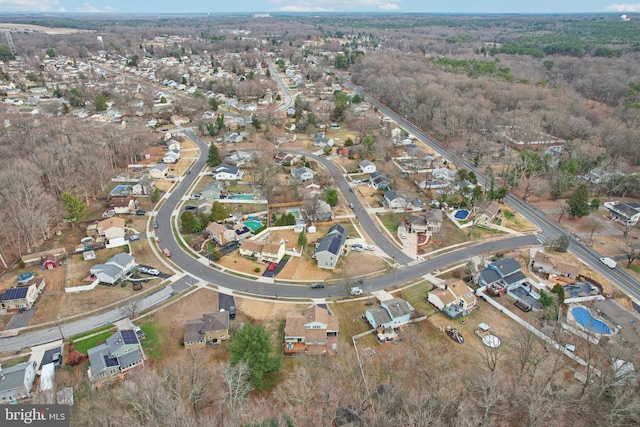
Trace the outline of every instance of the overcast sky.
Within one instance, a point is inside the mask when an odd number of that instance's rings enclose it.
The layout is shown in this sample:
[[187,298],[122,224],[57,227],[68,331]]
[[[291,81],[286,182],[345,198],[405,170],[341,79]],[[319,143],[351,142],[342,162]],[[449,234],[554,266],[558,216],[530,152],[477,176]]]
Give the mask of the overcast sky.
[[71,12],[150,13],[230,13],[243,12],[247,13],[258,12],[407,12],[430,13],[583,13],[616,12],[625,13],[640,12],[640,3],[617,3],[605,0],[452,0],[445,1],[441,0],[191,0],[185,1],[163,0],[0,0],[0,12]]

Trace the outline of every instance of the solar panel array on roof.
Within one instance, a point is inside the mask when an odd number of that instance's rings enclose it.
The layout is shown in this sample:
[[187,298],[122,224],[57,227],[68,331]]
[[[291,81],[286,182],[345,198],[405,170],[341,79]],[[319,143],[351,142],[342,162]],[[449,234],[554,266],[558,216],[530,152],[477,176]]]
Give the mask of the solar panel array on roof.
[[103,359],[104,357],[105,367],[110,367],[117,366],[119,365],[118,360],[117,358],[112,358],[107,355],[105,355],[104,354]]
[[138,344],[139,342],[135,333],[133,330],[121,330],[120,333],[122,337],[124,344]]
[[337,255],[339,252],[339,251],[341,244],[341,240],[338,238],[333,238],[330,243],[328,251],[332,253]]
[[3,298],[5,301],[8,300],[21,299],[26,297],[28,289],[27,287],[23,287],[19,288],[11,288],[6,290]]

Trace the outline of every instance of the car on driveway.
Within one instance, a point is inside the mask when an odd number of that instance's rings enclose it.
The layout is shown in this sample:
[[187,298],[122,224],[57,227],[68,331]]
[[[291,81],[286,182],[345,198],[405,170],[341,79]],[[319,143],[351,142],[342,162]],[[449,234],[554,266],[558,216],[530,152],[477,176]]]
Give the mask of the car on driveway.
[[197,211],[198,209],[198,207],[194,205],[187,205],[186,207],[185,205],[185,210],[188,211]]
[[157,276],[160,274],[160,271],[154,268],[147,270],[147,274]]
[[146,215],[146,211],[142,210],[136,210],[135,213],[136,216],[144,216]]
[[197,200],[201,198],[201,194],[197,193],[195,193],[190,195],[189,196],[189,200]]
[[351,245],[351,250],[354,251],[361,251],[363,250],[363,246],[360,244],[355,244]]
[[311,284],[311,289],[322,289],[326,286],[322,283],[318,282]]
[[140,239],[140,235],[136,234],[129,236],[129,241],[136,241]]
[[168,174],[167,173],[166,178],[171,179],[175,178],[175,175],[171,174]]
[[276,268],[278,264],[274,262],[272,262],[272,264],[271,262],[267,268],[267,271],[274,271]]
[[143,266],[139,266],[139,270],[142,274],[143,273],[147,274],[149,270],[148,268]]
[[406,239],[407,235],[406,237],[406,233],[402,232],[400,234],[400,238],[402,239]]
[[365,250],[370,251],[374,251],[376,250],[376,246],[370,245],[366,245],[364,248]]

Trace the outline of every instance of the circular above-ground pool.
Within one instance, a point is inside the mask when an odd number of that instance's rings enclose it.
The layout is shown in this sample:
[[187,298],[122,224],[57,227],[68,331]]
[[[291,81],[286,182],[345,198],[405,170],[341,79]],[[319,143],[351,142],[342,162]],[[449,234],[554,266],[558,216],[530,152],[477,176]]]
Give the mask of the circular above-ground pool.
[[584,307],[577,306],[573,308],[571,312],[573,316],[577,323],[587,330],[593,333],[600,334],[609,335],[612,333],[610,327],[603,322],[593,317],[588,309]]
[[454,213],[454,217],[459,220],[465,220],[467,219],[469,215],[469,211],[464,209],[459,209]]

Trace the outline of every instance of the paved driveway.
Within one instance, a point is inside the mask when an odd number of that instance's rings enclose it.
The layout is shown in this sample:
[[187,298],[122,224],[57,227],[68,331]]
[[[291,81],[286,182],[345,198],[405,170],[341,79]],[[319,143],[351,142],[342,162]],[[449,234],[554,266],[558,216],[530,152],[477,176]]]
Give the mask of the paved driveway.
[[17,313],[13,315],[11,319],[6,328],[6,329],[10,329],[21,328],[27,326],[29,322],[35,313],[36,308],[35,305],[32,309]]

